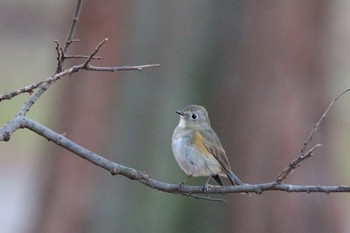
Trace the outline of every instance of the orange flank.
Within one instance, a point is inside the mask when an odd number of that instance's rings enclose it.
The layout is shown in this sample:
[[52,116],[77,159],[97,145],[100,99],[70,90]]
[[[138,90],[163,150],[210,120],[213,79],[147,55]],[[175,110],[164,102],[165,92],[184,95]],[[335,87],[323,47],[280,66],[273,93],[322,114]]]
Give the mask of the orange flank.
[[194,137],[194,142],[197,146],[197,147],[203,154],[207,156],[212,155],[208,150],[206,146],[205,145],[204,139],[202,135],[199,132],[195,132]]

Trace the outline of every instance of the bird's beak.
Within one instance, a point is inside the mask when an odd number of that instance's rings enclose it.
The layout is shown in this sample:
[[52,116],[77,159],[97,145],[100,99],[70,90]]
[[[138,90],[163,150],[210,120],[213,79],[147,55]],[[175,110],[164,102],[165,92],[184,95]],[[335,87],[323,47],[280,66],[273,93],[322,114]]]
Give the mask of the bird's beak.
[[184,112],[180,111],[177,111],[175,112],[181,116],[184,116]]

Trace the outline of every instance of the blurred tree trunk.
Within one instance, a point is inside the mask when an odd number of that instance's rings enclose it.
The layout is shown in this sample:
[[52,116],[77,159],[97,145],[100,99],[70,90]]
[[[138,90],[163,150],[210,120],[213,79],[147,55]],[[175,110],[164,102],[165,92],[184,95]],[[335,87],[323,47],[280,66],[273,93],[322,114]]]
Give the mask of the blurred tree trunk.
[[[217,35],[226,35],[218,40],[218,48],[225,54],[219,65],[220,67],[212,101],[212,109],[216,112],[214,118],[220,128],[226,130],[222,132],[225,149],[233,154],[233,167],[245,182],[258,183],[272,181],[277,175],[298,153],[310,130],[320,117],[330,101],[325,85],[324,66],[326,59],[323,49],[327,41],[327,25],[328,3],[317,1],[302,2],[298,1],[281,1],[273,3],[269,1],[250,1],[242,4],[240,15],[249,19],[242,22],[242,18],[232,17],[229,11],[236,5],[226,6],[222,11]],[[277,232],[336,232],[340,230],[335,212],[336,208],[335,202],[327,196],[311,195],[291,195],[284,193],[264,193],[262,196],[233,203],[231,210],[232,215],[231,228],[239,229],[242,232]],[[298,184],[332,184],[333,175],[331,158],[324,147],[316,152],[313,158],[304,163],[286,181]],[[322,137],[318,136],[309,144],[314,145],[316,141],[327,140],[327,131],[322,125]],[[229,30],[231,23],[239,25],[235,32]],[[246,224],[253,218],[255,224]]]
[[[60,148],[52,144],[44,165],[43,180],[46,186],[46,190],[42,195],[36,229],[32,232],[83,232],[89,212],[92,191],[96,185],[96,172],[100,169],[75,156],[70,152]],[[109,112],[113,105],[115,89],[118,85],[118,73],[79,72],[68,79],[64,79],[64,87],[57,105],[60,110],[59,122],[56,129],[72,140],[97,153],[103,153],[106,146],[111,121]],[[104,1],[86,1],[83,5],[80,18],[74,39],[78,39],[81,41],[72,44],[69,54],[79,54],[88,55],[106,36],[109,40],[100,51],[98,55],[105,59],[92,62],[103,66],[113,66],[118,64],[117,56],[119,45],[121,17],[120,11],[115,1]],[[67,13],[67,18],[71,18],[75,5],[75,1],[72,5],[72,11]],[[66,31],[70,25],[70,21],[66,20]],[[77,60],[70,63],[77,63]],[[55,88],[56,83],[51,88]]]

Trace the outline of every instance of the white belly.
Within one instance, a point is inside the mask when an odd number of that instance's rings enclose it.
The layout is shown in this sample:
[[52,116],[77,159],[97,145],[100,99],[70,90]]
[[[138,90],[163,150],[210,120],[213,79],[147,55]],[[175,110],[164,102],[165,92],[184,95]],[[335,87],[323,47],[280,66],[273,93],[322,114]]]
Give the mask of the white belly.
[[187,175],[198,176],[206,176],[217,175],[217,174],[225,176],[227,175],[222,171],[222,167],[218,161],[213,157],[215,156],[210,157],[203,155],[201,151],[191,146],[190,143],[191,142],[188,138],[182,139],[184,138],[173,138],[172,145],[172,149],[176,160],[180,167]]

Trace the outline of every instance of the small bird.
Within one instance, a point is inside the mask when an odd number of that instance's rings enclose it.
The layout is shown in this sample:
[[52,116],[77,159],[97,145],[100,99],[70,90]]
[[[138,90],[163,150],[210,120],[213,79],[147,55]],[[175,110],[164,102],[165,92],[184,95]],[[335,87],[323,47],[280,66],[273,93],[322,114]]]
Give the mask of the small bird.
[[208,184],[210,178],[214,179],[219,185],[223,185],[220,176],[227,177],[232,185],[242,185],[243,183],[232,171],[228,159],[216,133],[212,130],[209,119],[208,113],[204,107],[197,105],[191,105],[180,111],[175,112],[180,115],[180,120],[178,125],[175,129],[172,138],[172,150],[175,158],[180,167],[180,168],[189,176],[178,185],[182,185],[185,181],[191,177],[208,176],[207,180],[203,187],[204,191],[207,192]]

